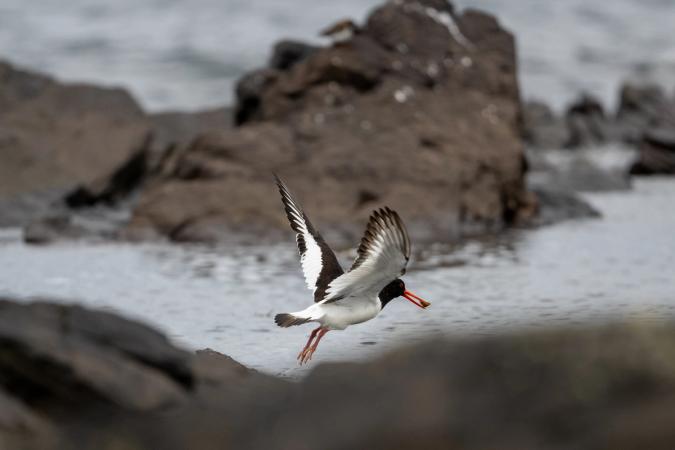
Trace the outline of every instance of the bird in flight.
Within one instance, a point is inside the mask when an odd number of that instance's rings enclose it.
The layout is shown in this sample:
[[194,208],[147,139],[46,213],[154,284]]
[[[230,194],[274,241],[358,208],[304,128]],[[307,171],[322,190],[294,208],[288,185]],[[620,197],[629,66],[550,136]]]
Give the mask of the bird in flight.
[[316,350],[322,337],[331,330],[343,330],[349,326],[373,319],[392,299],[402,296],[420,308],[426,308],[431,304],[406,289],[404,283],[399,277],[404,274],[411,252],[411,246],[407,232],[398,214],[387,207],[374,211],[370,217],[366,230],[357,251],[357,257],[349,270],[344,272],[334,253],[311,223],[309,219],[281,179],[275,175],[276,181],[291,227],[295,232],[302,268],[307,285],[314,295],[314,304],[301,311],[277,314],[274,322],[282,328],[314,322],[320,325],[312,331],[306,344],[297,357],[300,364],[308,362]]

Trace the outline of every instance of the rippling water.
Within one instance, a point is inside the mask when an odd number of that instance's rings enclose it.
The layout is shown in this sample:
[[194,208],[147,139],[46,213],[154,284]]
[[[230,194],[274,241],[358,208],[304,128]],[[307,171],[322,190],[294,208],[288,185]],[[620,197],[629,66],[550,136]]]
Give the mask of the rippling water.
[[[71,80],[82,80],[127,86],[149,109],[206,107],[231,102],[233,82],[245,71],[264,64],[275,41],[287,37],[318,42],[317,31],[339,18],[350,17],[362,20],[368,11],[384,0],[349,0],[331,1],[297,0],[286,2],[271,0],[201,0],[197,2],[172,0],[29,0],[0,0],[0,57]],[[656,78],[665,80],[672,89],[675,70],[675,35],[672,31],[675,6],[671,0],[617,0],[613,1],[571,0],[546,1],[536,0],[459,0],[453,3],[461,7],[479,7],[497,14],[500,20],[517,35],[522,87],[525,97],[538,97],[560,107],[583,90],[595,93],[608,103],[613,101],[618,83],[645,65],[667,66],[663,72],[656,71]]]
[[[423,311],[402,300],[392,302],[377,319],[325,336],[313,362],[360,359],[402,343],[424,339],[434,334],[479,335],[519,327],[545,327],[576,324],[619,317],[639,320],[658,321],[675,316],[675,280],[671,270],[675,265],[675,179],[637,180],[633,191],[585,195],[604,215],[603,219],[574,221],[532,231],[516,231],[486,240],[467,242],[453,248],[441,245],[418,254],[405,278],[408,287],[434,304]],[[5,230],[0,237],[0,294],[24,298],[48,294],[51,298],[74,299],[90,306],[107,308],[142,319],[166,331],[175,341],[192,348],[212,347],[248,365],[271,373],[295,376],[308,369],[296,367],[295,358],[312,326],[279,329],[272,321],[274,313],[301,309],[311,301],[309,291],[305,288],[289,232],[289,245],[266,247],[207,248],[160,245],[103,244],[63,244],[44,247],[22,245],[17,232]],[[351,255],[341,255],[345,264]]]

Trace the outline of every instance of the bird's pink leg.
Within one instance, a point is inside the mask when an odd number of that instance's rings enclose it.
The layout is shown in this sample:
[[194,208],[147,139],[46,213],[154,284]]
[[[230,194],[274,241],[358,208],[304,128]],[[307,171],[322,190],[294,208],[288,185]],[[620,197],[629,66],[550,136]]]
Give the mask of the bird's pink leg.
[[316,350],[320,341],[324,335],[328,333],[329,329],[320,329],[318,336],[311,347],[306,351],[306,353],[301,360],[301,364],[307,362],[311,359],[313,354]]
[[298,360],[302,360],[305,354],[309,348],[312,341],[321,328],[320,326],[312,331],[306,344],[302,351],[299,354],[297,358]]

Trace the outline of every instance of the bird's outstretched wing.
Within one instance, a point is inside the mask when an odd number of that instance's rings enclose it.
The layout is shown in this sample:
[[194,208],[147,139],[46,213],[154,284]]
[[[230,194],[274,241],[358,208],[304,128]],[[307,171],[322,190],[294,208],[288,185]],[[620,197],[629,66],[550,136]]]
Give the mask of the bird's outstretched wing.
[[357,252],[357,257],[349,271],[333,280],[328,286],[324,302],[329,303],[347,297],[371,292],[377,294],[389,283],[399,276],[403,275],[410,256],[411,249],[409,237],[405,227],[398,214],[394,211],[386,207],[373,212]]
[[286,214],[292,228],[296,233],[296,239],[303,272],[308,287],[314,294],[315,302],[321,301],[325,296],[329,283],[344,273],[333,251],[325,242],[320,234],[313,226],[299,204],[293,198],[283,181],[275,175],[276,182],[284,204]]

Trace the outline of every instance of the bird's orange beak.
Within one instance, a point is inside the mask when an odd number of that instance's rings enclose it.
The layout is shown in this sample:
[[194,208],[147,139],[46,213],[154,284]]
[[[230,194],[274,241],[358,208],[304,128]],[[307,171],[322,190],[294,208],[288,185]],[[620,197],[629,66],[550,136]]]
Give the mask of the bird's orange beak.
[[432,304],[428,302],[409,291],[405,289],[403,296],[408,300],[417,306],[424,309],[431,305]]

